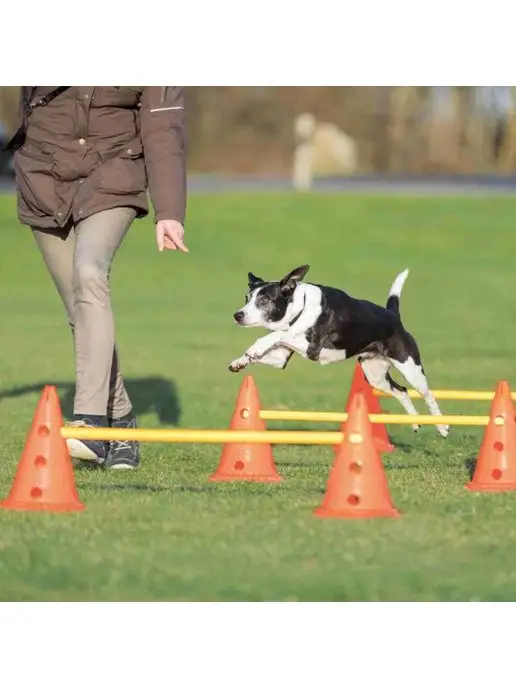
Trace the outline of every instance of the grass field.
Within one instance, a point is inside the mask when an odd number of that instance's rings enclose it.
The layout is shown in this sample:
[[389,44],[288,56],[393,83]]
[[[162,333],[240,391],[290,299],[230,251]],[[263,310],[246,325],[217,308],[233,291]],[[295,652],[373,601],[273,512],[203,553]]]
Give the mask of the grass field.
[[[401,519],[352,522],[314,519],[312,512],[322,500],[332,456],[330,447],[275,447],[276,463],[285,479],[281,485],[211,484],[207,479],[218,463],[221,447],[209,445],[144,445],[141,470],[132,474],[76,470],[77,488],[88,509],[80,514],[51,515],[0,511],[0,600],[32,600],[516,600],[516,494],[470,494],[464,489],[483,429],[454,428],[446,441],[429,426],[415,437],[408,426],[393,426],[391,435],[398,449],[384,458],[393,501],[403,513]],[[383,303],[395,273],[406,267],[412,268],[400,304],[405,324],[419,341],[432,387],[492,389],[500,378],[515,382],[516,298],[514,270],[516,199],[437,199],[272,195],[191,197],[187,231],[190,255],[158,254],[151,221],[136,223],[117,257],[111,278],[122,367],[142,426],[227,427],[242,376],[229,374],[226,366],[260,333],[238,330],[230,317],[243,300],[248,270],[275,279],[299,263],[312,265],[308,278],[346,288],[350,293]],[[0,361],[0,496],[7,495],[42,385],[57,384],[65,415],[70,415],[73,393],[73,362],[71,340],[61,305],[29,233],[16,220],[14,198],[0,197],[1,356]],[[354,363],[322,367],[297,359],[283,372],[259,366],[251,369],[267,408],[343,410]],[[487,413],[487,403],[442,402],[443,411]],[[269,423],[274,428],[333,429],[332,425]],[[398,411],[398,402],[386,400],[384,408]]]

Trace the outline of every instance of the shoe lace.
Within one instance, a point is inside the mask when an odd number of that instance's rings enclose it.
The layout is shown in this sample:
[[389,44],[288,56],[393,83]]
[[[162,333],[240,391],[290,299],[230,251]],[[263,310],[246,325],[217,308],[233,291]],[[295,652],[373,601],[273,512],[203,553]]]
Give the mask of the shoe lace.
[[130,450],[131,448],[131,442],[127,440],[115,440],[111,443],[113,448],[117,451],[124,449]]
[[77,420],[71,421],[66,423],[67,426],[72,427],[92,427],[83,420],[81,419],[82,420]]

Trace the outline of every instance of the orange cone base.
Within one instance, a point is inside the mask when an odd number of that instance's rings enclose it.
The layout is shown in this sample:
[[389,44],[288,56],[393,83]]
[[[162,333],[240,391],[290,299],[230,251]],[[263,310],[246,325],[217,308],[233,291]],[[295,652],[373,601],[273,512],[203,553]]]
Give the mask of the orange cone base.
[[209,479],[212,482],[227,481],[247,481],[276,483],[283,480],[276,469],[272,452],[270,445],[243,445],[227,444],[223,449],[219,465]]
[[485,483],[471,482],[467,484],[464,487],[470,491],[483,492],[494,492],[512,491],[516,490],[516,483],[503,483],[499,484],[495,483]]
[[85,505],[79,502],[73,502],[62,504],[43,503],[35,501],[33,502],[14,502],[10,501],[8,502],[4,501],[0,502],[0,508],[21,511],[38,511],[59,512],[82,511],[85,509]]
[[332,518],[359,519],[364,518],[387,517],[393,518],[401,515],[399,511],[395,508],[385,510],[363,509],[351,509],[335,510],[319,507],[313,512],[315,516],[322,518]]

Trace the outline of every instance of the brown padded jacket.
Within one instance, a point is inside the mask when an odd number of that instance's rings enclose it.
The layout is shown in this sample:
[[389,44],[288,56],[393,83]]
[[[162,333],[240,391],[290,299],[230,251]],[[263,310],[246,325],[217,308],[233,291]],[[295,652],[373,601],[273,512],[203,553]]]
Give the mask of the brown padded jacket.
[[[186,143],[183,88],[175,86],[89,87],[73,86],[45,105],[35,108],[28,117],[25,143],[14,155],[19,220],[24,224],[46,228],[63,228],[71,222],[78,222],[97,212],[119,206],[135,207],[140,218],[149,213],[147,190],[154,209],[154,220],[176,220],[184,224],[186,209]],[[22,87],[20,99],[20,118],[27,98],[31,95],[34,102],[56,87]]]

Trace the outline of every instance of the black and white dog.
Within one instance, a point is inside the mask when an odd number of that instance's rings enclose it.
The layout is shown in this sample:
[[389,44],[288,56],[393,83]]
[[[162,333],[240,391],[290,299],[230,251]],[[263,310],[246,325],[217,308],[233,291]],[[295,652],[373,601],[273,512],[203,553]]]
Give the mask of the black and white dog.
[[[366,300],[359,300],[336,288],[302,282],[310,267],[306,265],[294,269],[280,281],[266,281],[249,273],[245,305],[233,315],[236,323],[243,327],[264,327],[273,332],[260,338],[240,357],[231,362],[229,370],[236,373],[254,362],[284,369],[294,353],[322,365],[338,362],[356,356],[368,381],[372,386],[397,398],[410,415],[418,414],[405,388],[392,379],[388,372],[392,366],[400,372],[407,382],[423,396],[432,415],[443,415],[431,392],[424,372],[418,347],[413,337],[402,325],[399,310],[399,298],[409,270],[402,272],[394,279],[385,308]],[[448,436],[449,426],[436,425],[438,432],[444,437]],[[413,427],[417,432],[421,427],[415,423]]]

